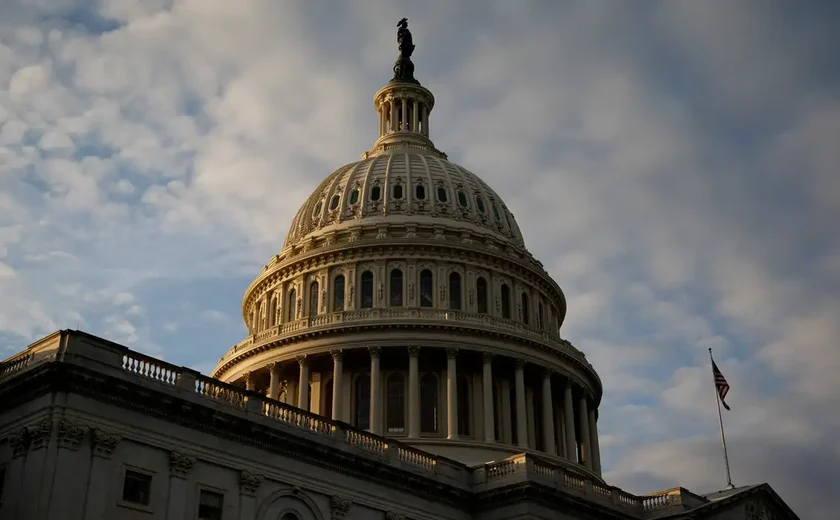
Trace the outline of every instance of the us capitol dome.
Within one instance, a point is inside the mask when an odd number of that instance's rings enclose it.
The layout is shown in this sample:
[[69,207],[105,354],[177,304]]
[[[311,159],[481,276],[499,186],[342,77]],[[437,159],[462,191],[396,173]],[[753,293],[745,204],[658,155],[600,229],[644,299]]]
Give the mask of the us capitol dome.
[[452,162],[430,140],[435,96],[414,77],[409,32],[391,80],[373,96],[379,136],[360,160],[344,165],[325,177],[296,212],[281,250],[246,289],[241,311],[250,335],[220,358],[213,377],[381,435],[470,464],[499,460],[517,453],[532,452],[600,480],[601,469],[597,429],[598,407],[603,393],[600,378],[583,353],[560,335],[567,308],[563,291],[528,250],[515,218],[499,194],[476,174]]

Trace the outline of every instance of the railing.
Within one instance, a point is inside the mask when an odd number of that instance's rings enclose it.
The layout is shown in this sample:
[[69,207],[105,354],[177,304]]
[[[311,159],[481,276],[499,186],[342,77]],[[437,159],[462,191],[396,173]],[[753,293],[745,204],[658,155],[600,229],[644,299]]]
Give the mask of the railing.
[[246,401],[246,394],[242,389],[202,375],[197,375],[194,387],[195,392],[202,397],[208,398],[221,403],[239,408],[244,408]]
[[529,338],[550,342],[557,349],[579,359],[588,364],[583,353],[566,340],[561,338],[555,331],[542,330],[517,321],[484,314],[438,309],[406,308],[373,308],[337,312],[301,319],[270,327],[254,335],[231,347],[223,359],[242,352],[250,347],[267,341],[279,339],[311,328],[384,319],[411,320],[449,321],[511,332]]
[[128,372],[169,385],[176,385],[181,368],[143,354],[126,349],[127,353],[123,356],[122,363],[122,369]]
[[12,375],[27,368],[33,360],[34,355],[30,351],[25,351],[20,354],[10,359],[0,363],[0,378]]

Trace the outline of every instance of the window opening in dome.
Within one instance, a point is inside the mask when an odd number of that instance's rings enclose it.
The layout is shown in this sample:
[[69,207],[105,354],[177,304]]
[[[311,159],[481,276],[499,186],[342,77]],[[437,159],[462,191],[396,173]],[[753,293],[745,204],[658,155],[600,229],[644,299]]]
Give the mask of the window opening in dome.
[[338,208],[340,200],[340,196],[337,194],[332,197],[332,198],[330,202],[330,207],[329,205],[330,210],[334,210]]
[[529,309],[529,297],[527,293],[523,292],[521,295],[521,304],[522,320],[524,324],[528,325],[530,316]]
[[256,332],[262,332],[262,301],[256,303],[255,308],[255,312],[256,320],[254,326]]
[[359,200],[360,190],[357,188],[351,192],[350,199],[350,205],[357,204]]
[[428,373],[422,377],[420,390],[421,424],[421,433],[438,433],[438,379],[434,374]]
[[497,223],[501,224],[501,220],[498,208],[494,203],[492,206],[494,217]]
[[470,402],[471,404],[470,379],[465,375],[460,375],[457,381],[457,392],[458,436],[471,436],[471,411]]
[[468,208],[468,200],[466,194],[462,191],[459,190],[457,193],[458,201],[460,206],[464,208]]
[[330,377],[325,384],[321,392],[323,403],[320,410],[320,415],[328,418],[332,418],[333,399],[332,401],[333,389],[333,379]]
[[390,281],[389,279],[390,288],[389,292],[390,296],[390,306],[395,307],[401,307],[403,304],[403,275],[401,269],[393,269],[390,273]]
[[317,281],[310,283],[309,292],[309,317],[314,317],[318,315],[319,291],[319,285]]
[[502,284],[501,289],[501,299],[502,317],[506,319],[511,319],[510,298],[510,290],[507,284]]
[[541,329],[543,328],[544,320],[544,309],[542,301],[541,300],[538,304],[538,318],[537,327]]
[[446,203],[448,199],[448,193],[446,188],[442,186],[437,188],[437,193],[438,201],[444,203]]
[[484,277],[478,277],[476,281],[477,305],[477,309],[478,313],[488,313],[488,304],[487,283]]
[[398,184],[393,187],[393,198],[397,200],[401,200],[403,197],[403,186]]
[[280,520],[299,520],[298,516],[292,513],[285,513]]
[[296,303],[297,305],[296,296],[296,292],[294,288],[289,291],[288,295],[287,316],[287,321],[294,321],[296,318]]
[[401,433],[405,431],[405,377],[400,373],[393,373],[388,377],[387,384],[387,397],[386,420],[387,429],[388,433]]
[[486,212],[486,207],[484,201],[482,197],[477,197],[477,207],[480,213],[485,214]]
[[420,272],[420,307],[433,307],[433,274],[431,270],[426,269]]
[[322,202],[318,201],[315,206],[313,213],[313,218],[316,218],[320,216],[322,208]]
[[449,276],[449,308],[453,310],[461,310],[461,278],[460,274],[456,272],[452,272]]
[[370,271],[365,271],[361,276],[361,308],[372,308],[374,299],[373,298],[373,273]]
[[345,290],[345,279],[344,275],[339,275],[335,277],[334,282],[333,292],[334,300],[333,310],[336,312],[344,310]]
[[370,378],[369,374],[361,374],[356,378],[354,386],[354,426],[360,429],[366,430],[370,430]]
[[415,188],[415,198],[418,200],[426,200],[425,186],[421,184],[417,184]]
[[373,186],[371,189],[370,196],[370,200],[375,202],[380,200],[381,192],[381,190],[380,186]]

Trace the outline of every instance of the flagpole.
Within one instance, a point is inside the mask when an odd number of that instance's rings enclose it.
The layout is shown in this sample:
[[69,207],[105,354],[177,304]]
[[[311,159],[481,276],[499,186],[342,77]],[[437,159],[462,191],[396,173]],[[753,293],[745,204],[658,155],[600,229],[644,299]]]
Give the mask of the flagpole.
[[[722,418],[722,414],[720,402],[720,396],[717,389],[717,383],[715,380],[714,370],[713,373],[713,388],[715,392],[719,422],[721,440],[724,456],[727,481],[727,489],[734,489],[735,487],[732,482],[731,477],[726,444]],[[712,349],[709,347],[710,360],[714,363],[712,355]]]

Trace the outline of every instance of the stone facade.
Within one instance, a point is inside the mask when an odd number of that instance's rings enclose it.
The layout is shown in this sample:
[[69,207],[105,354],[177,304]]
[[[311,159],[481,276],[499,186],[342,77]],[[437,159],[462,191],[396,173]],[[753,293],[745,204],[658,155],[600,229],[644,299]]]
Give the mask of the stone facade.
[[526,451],[494,462],[468,465],[329,419],[267,397],[155,359],[80,331],[59,331],[0,364],[0,518],[16,520],[98,520],[104,518],[265,520],[326,519],[537,519],[754,518],[793,519],[797,518],[767,485],[745,487],[703,498],[680,488],[639,497],[608,485],[582,467]]

